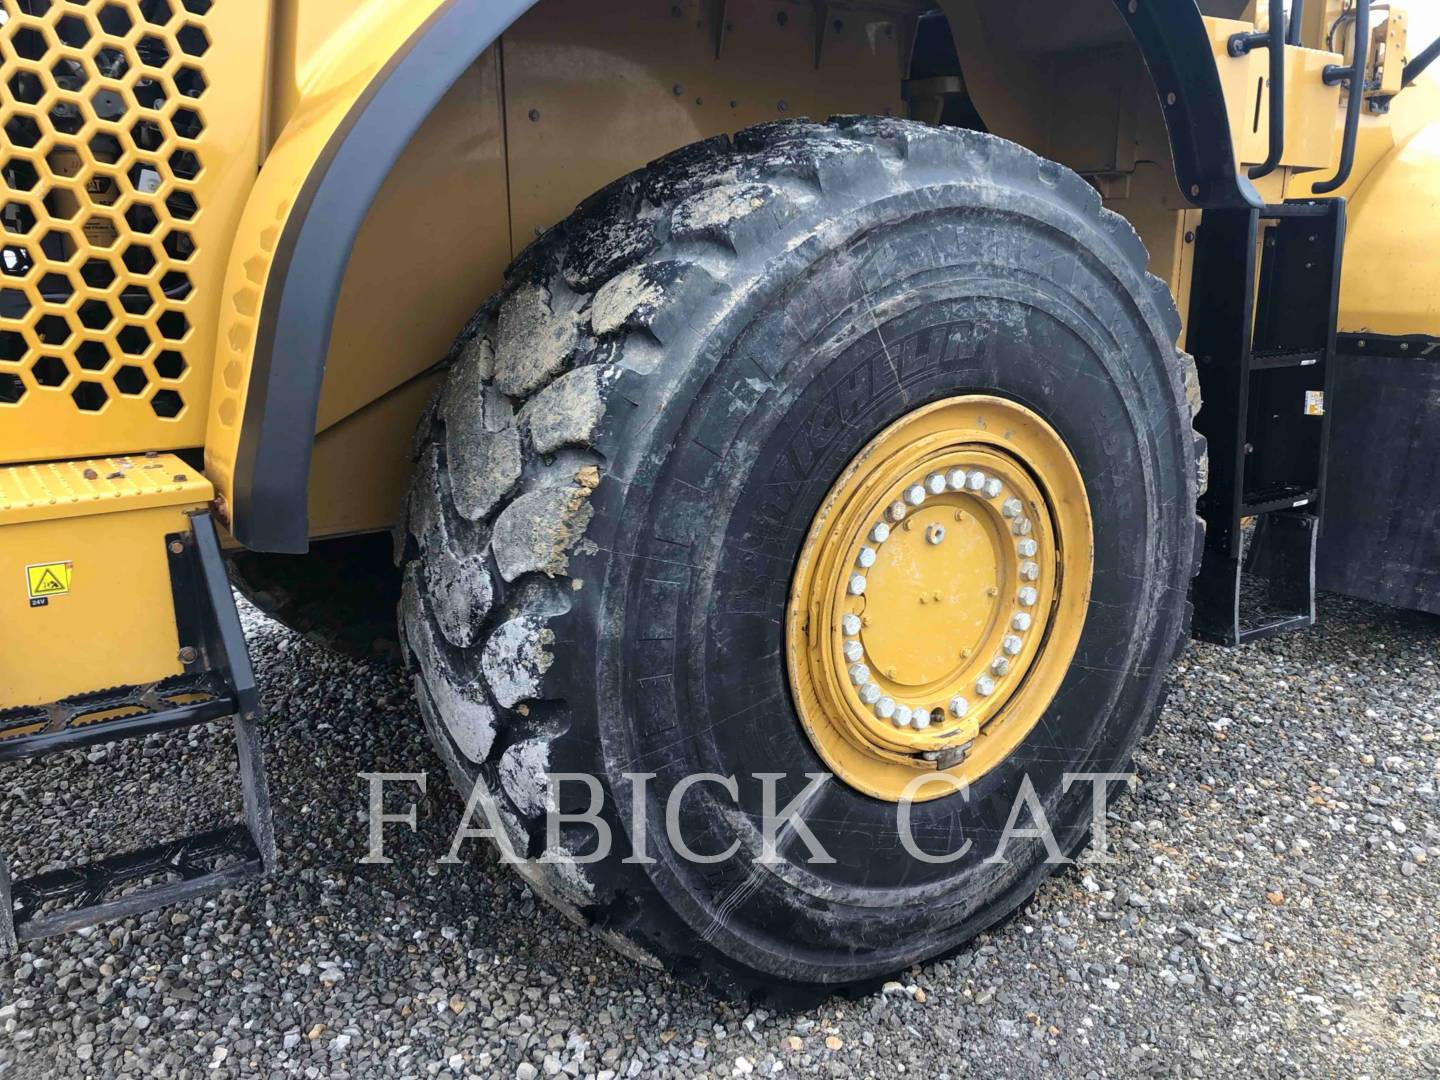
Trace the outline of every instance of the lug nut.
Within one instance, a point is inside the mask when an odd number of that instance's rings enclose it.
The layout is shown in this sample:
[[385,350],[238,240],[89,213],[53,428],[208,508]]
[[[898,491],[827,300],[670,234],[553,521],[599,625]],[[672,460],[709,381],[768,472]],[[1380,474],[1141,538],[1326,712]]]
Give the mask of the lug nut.
[[892,523],[898,523],[903,520],[908,512],[908,508],[904,502],[900,500],[895,500],[887,510],[887,515]]
[[867,682],[859,691],[861,699],[866,705],[874,705],[881,696],[882,692],[878,685]]
[[967,699],[960,695],[956,695],[949,701],[949,709],[952,715],[958,718],[963,717],[968,710],[969,706]]
[[985,496],[992,499],[998,497],[1003,490],[1003,486],[1000,480],[995,478],[986,479],[983,489]]
[[936,524],[932,524],[927,527],[925,537],[927,542],[932,545],[938,545],[943,542],[945,535],[945,530],[943,526]]
[[1002,641],[1001,646],[1002,650],[1009,656],[1013,657],[1018,655],[1021,651],[1023,646],[1022,640],[1018,637],[1014,635],[1006,635]]
[[856,562],[859,567],[867,569],[873,566],[876,560],[876,554],[875,550],[867,546],[862,546],[857,555]]
[[957,468],[952,470],[947,474],[946,483],[950,490],[955,491],[960,491],[964,489],[966,485],[968,477],[967,471],[962,468]]
[[896,703],[890,698],[886,696],[882,696],[874,703],[874,713],[881,719],[889,720],[895,714],[896,708]]
[[876,544],[882,544],[889,538],[890,532],[890,526],[884,522],[878,522],[871,530],[869,534],[870,540]]
[[930,726],[932,718],[929,712],[922,708],[914,710],[912,717],[912,725],[917,730],[924,730]]
[[1004,657],[997,657],[992,661],[990,669],[993,674],[999,678],[1009,673],[1010,668],[1010,661]]
[[870,674],[868,667],[863,664],[855,663],[848,670],[848,674],[852,682],[857,686],[864,686],[869,682]]
[[857,596],[864,595],[866,588],[866,579],[863,575],[855,574],[849,580],[848,590],[851,595]]
[[976,680],[975,689],[978,694],[983,697],[987,697],[994,693],[996,685],[993,679],[988,675],[982,675]]
[[1036,562],[1030,561],[1023,562],[1019,569],[1020,577],[1025,580],[1034,581],[1038,579],[1039,573],[1039,568]]
[[848,613],[843,616],[841,621],[842,631],[846,636],[855,636],[859,634],[861,629],[861,619],[855,614]]
[[1012,532],[1018,536],[1028,536],[1032,529],[1032,524],[1030,520],[1024,516],[1015,520],[1012,524]]
[[1038,546],[1035,540],[1030,538],[1024,538],[1017,543],[1017,550],[1020,555],[1025,558],[1029,558],[1035,556]]
[[983,472],[977,471],[970,474],[967,483],[967,489],[973,492],[981,492],[989,478]]
[[847,662],[858,662],[864,657],[864,649],[860,642],[854,640],[850,640],[845,642],[842,648],[842,654]]
[[926,490],[922,485],[916,484],[907,489],[904,497],[906,502],[913,506],[918,507],[926,500]]
[[900,704],[896,706],[892,719],[892,721],[897,728],[904,728],[910,725],[913,711],[908,705]]
[[1038,601],[1038,594],[1036,588],[1027,586],[1020,589],[1017,595],[1018,602],[1023,606],[1028,607],[1032,606]]
[[1023,511],[1023,505],[1019,499],[1012,497],[1003,502],[1001,509],[1002,515],[1006,518],[1015,518]]
[[1032,624],[1032,618],[1030,614],[1025,612],[1017,612],[1013,617],[1011,623],[1012,627],[1017,631],[1024,632],[1028,630]]
[[945,478],[942,474],[937,472],[929,475],[925,481],[925,487],[931,495],[938,495],[943,493],[946,488],[946,482]]

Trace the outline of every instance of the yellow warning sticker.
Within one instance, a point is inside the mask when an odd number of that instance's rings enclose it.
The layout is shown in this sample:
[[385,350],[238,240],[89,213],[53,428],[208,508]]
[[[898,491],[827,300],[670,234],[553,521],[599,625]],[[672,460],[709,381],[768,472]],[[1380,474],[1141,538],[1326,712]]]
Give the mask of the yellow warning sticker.
[[25,569],[30,599],[46,599],[50,597],[67,594],[71,588],[73,564],[69,561],[27,565]]

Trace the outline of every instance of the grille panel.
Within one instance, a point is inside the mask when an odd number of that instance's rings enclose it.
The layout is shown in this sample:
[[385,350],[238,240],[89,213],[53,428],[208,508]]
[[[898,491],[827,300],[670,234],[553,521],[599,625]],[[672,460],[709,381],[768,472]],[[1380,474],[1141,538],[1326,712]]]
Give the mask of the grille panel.
[[[0,461],[198,445],[202,442],[219,288],[231,235],[258,157],[260,51],[226,54],[221,37],[249,2],[200,0],[0,0],[0,227]],[[222,64],[228,76],[224,102],[213,85]],[[215,137],[216,127],[238,122],[237,133]],[[233,35],[239,48],[253,43],[253,33]],[[244,182],[223,174],[238,166]],[[4,423],[9,412],[30,423]]]

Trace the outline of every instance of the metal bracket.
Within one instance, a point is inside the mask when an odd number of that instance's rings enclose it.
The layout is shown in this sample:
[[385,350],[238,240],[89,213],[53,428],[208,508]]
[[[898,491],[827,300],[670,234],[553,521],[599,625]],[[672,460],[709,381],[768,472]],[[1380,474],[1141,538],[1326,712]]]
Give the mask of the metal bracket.
[[[260,707],[253,672],[210,513],[191,514],[191,532],[166,536],[181,641],[195,640],[195,670],[156,684],[88,694],[34,710],[9,710],[0,716],[0,761],[16,760],[233,717],[245,822],[20,880],[11,880],[6,859],[0,852],[0,955],[15,951],[19,943],[146,911],[206,894],[273,870],[276,862],[273,822],[258,730]],[[126,893],[125,887],[158,875],[173,879]],[[131,710],[117,719],[83,720],[118,707]]]

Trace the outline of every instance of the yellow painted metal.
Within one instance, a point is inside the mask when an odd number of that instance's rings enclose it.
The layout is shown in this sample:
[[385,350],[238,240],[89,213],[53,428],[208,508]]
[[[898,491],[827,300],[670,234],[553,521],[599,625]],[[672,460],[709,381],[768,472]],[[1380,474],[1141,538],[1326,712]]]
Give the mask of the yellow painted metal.
[[785,625],[789,681],[802,723],[826,764],[848,784],[876,798],[927,800],[955,792],[954,779],[970,783],[1008,757],[1038,722],[1067,672],[1085,621],[1093,563],[1092,526],[1083,480],[1063,441],[1040,417],[1014,401],[974,394],[929,404],[902,417],[871,441],[837,479],[811,525],[794,574]]
[[1344,333],[1440,336],[1440,261],[1430,255],[1440,249],[1440,122],[1440,118],[1424,125],[1371,169],[1348,210],[1349,222],[1342,279],[1339,329]]
[[[322,432],[444,358],[456,333],[483,300],[498,289],[512,255],[499,56],[497,47],[487,50],[447,94],[414,137],[377,196],[356,240],[337,307],[316,428]],[[311,528],[317,532],[325,523],[314,520]]]
[[268,11],[266,4],[143,4],[136,0],[111,0],[103,6],[0,0],[0,121],[5,131],[0,157],[12,181],[1,193],[5,229],[0,291],[0,462],[201,445],[205,437],[213,339],[231,238],[257,164]]
[[619,19],[612,8],[586,0],[545,0],[520,19],[503,40],[513,231],[517,247],[568,215],[576,204],[610,181],[678,147],[762,121],[807,116],[822,119],[835,113],[904,114],[900,92],[917,6],[904,0],[885,0],[827,5],[776,3],[771,0],[696,0],[635,6]]
[[[206,468],[227,504],[232,500],[233,473],[246,395],[257,319],[268,284],[275,247],[295,207],[295,200],[340,125],[388,63],[439,6],[442,0],[369,0],[324,38],[324,43],[292,76],[299,82],[282,129],[278,131],[244,208],[231,251],[220,299],[224,311],[215,339],[216,377],[213,381],[205,443]],[[389,267],[397,278],[405,273],[404,265]],[[412,251],[413,267],[423,261],[420,254]],[[428,267],[435,274],[451,269]]]
[[1402,9],[1388,10],[1382,22],[1372,29],[1372,47],[1374,81],[1376,85],[1366,91],[1366,97],[1387,99],[1397,94],[1402,87],[1404,67],[1408,59],[1408,13]]
[[[1343,62],[1338,53],[1292,46],[1286,49],[1285,143],[1281,166],[1298,169],[1323,168],[1332,158],[1335,134],[1332,122],[1340,107],[1341,88],[1324,84],[1322,76],[1325,66]],[[1255,50],[1236,58],[1227,52],[1230,36],[1256,29],[1251,22],[1207,17],[1206,24],[1229,115],[1237,161],[1243,167],[1266,161],[1270,143],[1268,71],[1269,59],[1267,50]]]
[[[0,467],[0,687],[0,708],[48,703],[78,693],[121,685],[138,685],[181,673],[165,535],[189,530],[188,512],[206,508],[214,489],[200,473],[172,454],[151,455]],[[65,565],[64,590],[48,589],[35,596],[27,566]]]
[[[446,97],[406,150],[371,209],[351,257],[337,312],[320,406],[310,486],[311,535],[319,536],[390,526],[409,479],[404,448],[420,402],[410,381],[445,355],[453,335],[480,302],[499,287],[512,253],[612,179],[688,142],[781,116],[897,112],[909,2],[888,0],[832,7],[817,54],[815,12],[812,8],[743,0],[727,5],[729,33],[717,36],[716,5],[688,0],[677,18],[667,4],[620,21],[602,7],[573,0],[544,0],[505,37],[502,47],[489,49]],[[287,59],[277,81],[276,112],[282,118],[303,107],[304,96],[290,86],[346,40],[304,19],[304,4],[278,15],[277,52],[283,56],[310,42],[306,60]],[[221,437],[206,461],[214,475],[235,433],[217,428]],[[248,369],[248,357],[228,372],[238,383]]]
[[309,481],[310,532],[315,538],[369,531],[385,527],[398,520],[410,477],[412,464],[409,449],[417,416],[441,383],[442,373],[436,371],[415,379],[319,433],[314,446]]

